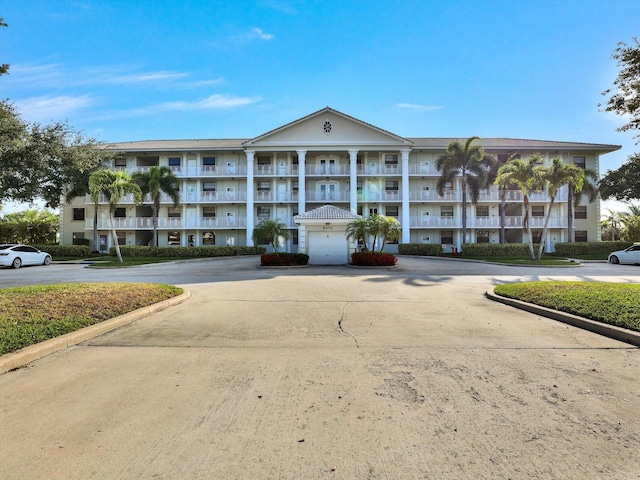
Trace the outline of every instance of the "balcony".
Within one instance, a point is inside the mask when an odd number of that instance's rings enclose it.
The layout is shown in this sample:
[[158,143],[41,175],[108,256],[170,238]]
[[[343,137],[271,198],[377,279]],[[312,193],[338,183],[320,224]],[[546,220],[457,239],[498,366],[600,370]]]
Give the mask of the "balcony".
[[410,228],[462,228],[462,223],[460,218],[453,217],[423,216],[412,216],[410,219]]
[[410,201],[440,201],[438,202],[446,201],[461,201],[461,193],[457,191],[444,191],[444,195],[440,196],[435,190],[410,190]]
[[348,176],[350,173],[350,169],[349,165],[343,165],[337,164],[335,165],[327,165],[323,166],[319,165],[307,165],[305,169],[305,175],[310,176]]
[[386,190],[381,192],[367,191],[366,192],[358,191],[357,201],[361,202],[384,201],[397,202],[401,201],[401,197],[399,191],[395,190],[391,190],[387,191]]
[[306,192],[306,201],[311,202],[349,202],[349,192],[340,191],[336,191],[332,192],[331,191],[327,192]]
[[[213,217],[191,218],[158,218],[158,229],[164,230],[183,229],[198,229],[217,228],[221,229],[234,228],[246,228],[246,218],[236,216],[219,218]],[[149,230],[153,229],[153,219],[150,217],[133,217],[129,218],[114,218],[114,225],[117,230]],[[98,221],[98,229],[103,230],[111,230],[111,225],[108,218],[100,218]],[[85,223],[85,229],[89,230],[93,230],[93,219],[88,219]]]

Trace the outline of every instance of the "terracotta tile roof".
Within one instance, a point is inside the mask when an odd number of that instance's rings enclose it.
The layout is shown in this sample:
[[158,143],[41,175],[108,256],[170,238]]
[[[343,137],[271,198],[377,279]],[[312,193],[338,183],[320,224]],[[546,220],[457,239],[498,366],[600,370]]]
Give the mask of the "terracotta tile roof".
[[325,205],[298,215],[294,216],[294,220],[307,219],[330,220],[345,220],[343,219],[353,220],[361,218],[361,216],[331,205]]

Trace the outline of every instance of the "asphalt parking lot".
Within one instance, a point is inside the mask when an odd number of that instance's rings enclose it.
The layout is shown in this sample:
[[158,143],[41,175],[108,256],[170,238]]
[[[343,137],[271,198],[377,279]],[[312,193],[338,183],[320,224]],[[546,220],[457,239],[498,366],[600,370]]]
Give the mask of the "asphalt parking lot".
[[341,266],[292,269],[259,269],[255,258],[229,258],[106,270],[88,269],[76,264],[0,270],[0,286],[86,281],[137,281],[176,284],[192,291],[190,300],[79,345],[49,356],[0,377],[0,479],[164,478],[305,479],[603,478],[638,479],[640,388],[640,349],[485,299],[484,292],[503,282],[546,279],[640,282],[640,267],[595,263],[573,268],[512,267],[460,261],[401,257],[398,268],[374,270]]

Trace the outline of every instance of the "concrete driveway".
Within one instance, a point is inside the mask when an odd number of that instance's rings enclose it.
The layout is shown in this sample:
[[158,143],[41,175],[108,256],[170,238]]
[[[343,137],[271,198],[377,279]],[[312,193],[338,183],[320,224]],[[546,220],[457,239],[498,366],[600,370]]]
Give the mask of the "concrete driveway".
[[401,257],[398,269],[369,270],[345,267],[316,267],[286,270],[258,270],[256,258],[224,259],[118,270],[89,270],[77,265],[56,265],[45,268],[0,271],[0,286],[68,281],[147,281],[178,284],[192,291],[192,297],[186,302],[0,377],[0,479],[33,479],[441,479],[482,478],[639,479],[640,423],[640,349],[484,299],[483,293],[498,283],[523,279],[573,279],[640,282],[640,267],[593,264],[575,269],[519,268],[454,261]]

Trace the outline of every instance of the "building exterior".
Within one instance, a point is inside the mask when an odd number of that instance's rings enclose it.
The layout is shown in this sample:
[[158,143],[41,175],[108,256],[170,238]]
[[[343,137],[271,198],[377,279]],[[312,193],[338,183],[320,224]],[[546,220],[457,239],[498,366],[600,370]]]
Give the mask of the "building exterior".
[[[459,249],[462,243],[462,197],[459,182],[454,180],[441,197],[435,189],[440,174],[435,164],[450,142],[464,138],[404,138],[328,107],[254,138],[206,140],[172,140],[140,141],[112,144],[111,148],[122,154],[112,167],[132,172],[156,166],[168,166],[181,181],[180,205],[175,208],[169,198],[163,198],[159,216],[158,245],[252,245],[252,230],[263,218],[279,219],[291,229],[291,238],[282,247],[295,253],[300,247],[300,226],[293,218],[327,205],[354,214],[368,216],[376,213],[397,217],[402,227],[401,243],[434,243],[444,245],[445,251]],[[486,152],[505,159],[515,152],[523,157],[540,152],[548,163],[554,156],[599,172],[599,156],[616,150],[620,146],[599,144],[495,138],[484,138],[480,142]],[[500,233],[499,194],[495,186],[482,191],[479,203],[467,205],[467,242],[498,243]],[[150,199],[136,206],[131,198],[125,198],[116,213],[116,227],[120,245],[148,245],[153,238]],[[61,244],[71,244],[75,238],[93,239],[94,202],[88,197],[78,199],[61,209]],[[600,207],[597,201],[574,208],[574,241],[600,241]],[[567,192],[566,186],[560,192],[553,207],[546,248],[552,252],[555,243],[568,241]],[[527,242],[522,233],[523,199],[519,191],[509,191],[506,208],[506,242]],[[548,196],[543,192],[531,195],[533,238],[539,237],[549,205]],[[97,218],[100,245],[91,245],[96,250],[111,246],[107,199],[99,199]],[[385,249],[397,252],[397,245],[390,244]],[[306,249],[312,247],[311,238],[305,238]]]

